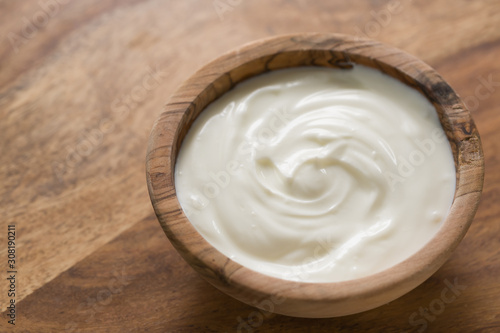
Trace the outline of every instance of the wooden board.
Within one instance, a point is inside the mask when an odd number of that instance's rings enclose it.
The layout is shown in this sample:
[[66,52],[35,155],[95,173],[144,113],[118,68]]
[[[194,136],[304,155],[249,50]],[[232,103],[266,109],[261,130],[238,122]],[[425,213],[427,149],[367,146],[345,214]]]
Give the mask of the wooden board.
[[[3,311],[10,299],[7,269],[7,225],[16,224],[16,332],[225,332],[244,331],[383,332],[500,332],[500,207],[498,203],[500,196],[500,93],[500,4],[497,0],[483,1],[344,1],[110,1],[29,0],[21,2],[0,1],[0,150],[2,154],[0,197],[1,231],[0,244],[0,304]],[[449,261],[424,284],[396,301],[371,311],[342,318],[314,320],[265,314],[226,296],[201,279],[174,251],[156,220],[147,193],[144,171],[146,144],[149,132],[170,93],[199,67],[224,52],[258,38],[301,31],[336,32],[364,35],[403,49],[435,67],[469,105],[482,139],[486,170],[482,202],[467,236]],[[14,331],[4,312],[0,320],[0,332]],[[445,291],[451,282],[463,286],[452,294]],[[454,300],[448,303],[441,301],[443,293]]]

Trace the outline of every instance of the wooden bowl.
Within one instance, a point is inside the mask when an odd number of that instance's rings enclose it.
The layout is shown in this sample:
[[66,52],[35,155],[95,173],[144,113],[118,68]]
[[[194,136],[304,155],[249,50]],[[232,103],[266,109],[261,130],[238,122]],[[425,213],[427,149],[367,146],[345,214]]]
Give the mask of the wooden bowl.
[[[469,112],[458,96],[436,71],[418,59],[399,50],[374,41],[337,34],[297,34],[270,38],[251,43],[224,55],[202,68],[183,84],[171,98],[154,126],[149,140],[146,165],[147,181],[151,200],[162,228],[181,256],[207,281],[225,293],[241,301],[264,310],[291,316],[321,318],[347,315],[375,308],[399,297],[413,289],[433,274],[447,259],[466,233],[476,211],[482,188],[484,171],[483,156],[479,135]],[[456,170],[456,190],[451,210],[439,231],[426,246],[406,260],[388,269],[367,277],[343,282],[327,283],[294,282],[267,276],[249,269],[231,260],[211,246],[197,231],[185,216],[177,198],[174,180],[174,170],[177,154],[184,138],[194,120],[208,104],[245,79],[272,70],[301,66],[319,66],[341,68],[349,68],[354,63],[378,69],[424,94],[435,107],[452,149]]]

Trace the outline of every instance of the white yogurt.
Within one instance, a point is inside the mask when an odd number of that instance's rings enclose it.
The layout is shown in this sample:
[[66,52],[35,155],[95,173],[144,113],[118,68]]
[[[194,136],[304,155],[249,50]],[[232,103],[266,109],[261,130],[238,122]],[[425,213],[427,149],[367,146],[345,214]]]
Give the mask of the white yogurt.
[[452,202],[455,188],[455,169],[452,153],[433,106],[419,93],[387,75],[363,66],[357,66],[349,70],[308,67],[275,71],[245,81],[209,105],[196,120],[183,142],[176,164],[175,182],[178,198],[190,221],[206,240],[225,255],[244,266],[264,274],[290,280],[313,282],[334,282],[364,277],[388,268],[406,259],[417,251],[436,234],[448,212]]

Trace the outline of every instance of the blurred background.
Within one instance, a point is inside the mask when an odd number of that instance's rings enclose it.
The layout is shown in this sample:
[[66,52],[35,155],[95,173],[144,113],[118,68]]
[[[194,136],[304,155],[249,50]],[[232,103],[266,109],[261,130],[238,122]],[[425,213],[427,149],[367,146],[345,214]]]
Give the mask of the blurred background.
[[[0,278],[1,332],[237,332],[500,332],[500,241],[499,235],[500,162],[498,157],[500,137],[500,1],[435,0],[309,1],[220,0],[150,1],[0,0],[0,224]],[[315,320],[285,317],[266,313],[229,298],[202,280],[177,254],[159,226],[148,198],[144,168],[147,141],[152,124],[177,86],[206,63],[225,52],[256,39],[293,32],[337,32],[375,39],[409,52],[433,66],[461,96],[473,115],[483,142],[486,165],[486,177],[482,201],[471,229],[449,261],[428,281],[400,299],[366,313],[340,318]],[[7,225],[16,225],[16,328],[8,322]],[[456,293],[456,299],[443,308],[435,306],[448,282],[466,286]]]

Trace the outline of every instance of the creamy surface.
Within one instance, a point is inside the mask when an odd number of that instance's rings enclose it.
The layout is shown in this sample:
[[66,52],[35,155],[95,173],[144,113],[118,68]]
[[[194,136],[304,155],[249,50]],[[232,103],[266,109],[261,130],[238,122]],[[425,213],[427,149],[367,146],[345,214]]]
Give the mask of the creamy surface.
[[308,67],[275,71],[255,77],[241,83],[208,106],[196,120],[183,142],[176,164],[175,183],[179,201],[190,221],[206,240],[231,259],[255,271],[280,278],[310,282],[332,282],[358,278],[373,274],[401,262],[417,251],[436,234],[451,206],[455,188],[455,170],[452,153],[433,106],[419,93],[396,80],[375,70],[357,65],[352,69],[344,70]]

